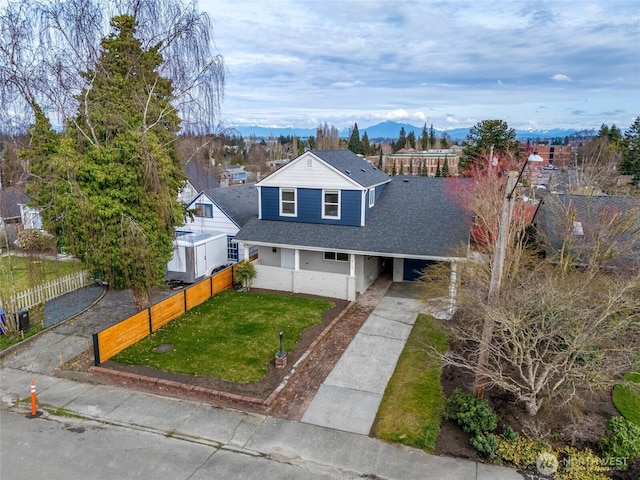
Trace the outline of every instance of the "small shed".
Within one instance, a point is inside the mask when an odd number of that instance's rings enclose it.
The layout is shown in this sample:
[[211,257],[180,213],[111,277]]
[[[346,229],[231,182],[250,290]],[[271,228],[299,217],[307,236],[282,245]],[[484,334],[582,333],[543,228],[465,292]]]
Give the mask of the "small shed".
[[169,281],[179,281],[187,283],[193,283],[206,276],[211,275],[214,270],[228,263],[227,254],[227,234],[219,232],[177,232],[172,259],[167,265],[167,272],[164,278]]

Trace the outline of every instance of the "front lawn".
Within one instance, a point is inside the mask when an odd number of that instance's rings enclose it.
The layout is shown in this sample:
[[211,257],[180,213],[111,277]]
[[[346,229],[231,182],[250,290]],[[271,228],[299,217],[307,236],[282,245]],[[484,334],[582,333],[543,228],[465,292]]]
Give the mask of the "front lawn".
[[434,451],[445,402],[445,397],[441,384],[442,363],[431,349],[441,352],[447,351],[448,341],[436,318],[426,315],[420,315],[417,319],[401,355],[393,375],[388,384],[374,424],[373,431],[376,437],[387,442],[398,443],[430,451]]
[[[323,312],[335,306],[331,301],[282,295],[247,292],[224,291],[216,295],[110,359],[126,365],[142,365],[169,372],[212,377],[234,382],[252,382],[260,380],[267,373],[267,364],[272,361],[279,348],[279,331],[283,330],[283,350],[291,351],[305,328],[323,321]],[[172,345],[173,349],[162,354],[153,351],[160,345]]]
[[31,266],[29,257],[9,255],[0,256],[0,294],[7,296],[13,295],[14,293],[21,292],[35,286],[65,275],[79,271],[81,267],[77,262],[69,261],[63,261],[35,258],[31,258]]

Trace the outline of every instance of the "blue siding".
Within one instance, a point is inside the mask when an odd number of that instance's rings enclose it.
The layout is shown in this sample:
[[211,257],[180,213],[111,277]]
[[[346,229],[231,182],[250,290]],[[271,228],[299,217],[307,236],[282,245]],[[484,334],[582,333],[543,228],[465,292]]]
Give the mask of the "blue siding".
[[297,217],[279,216],[280,209],[279,202],[279,188],[275,187],[261,187],[261,197],[262,219],[267,220],[275,220],[308,223],[316,223],[360,226],[361,204],[361,191],[345,190],[341,191],[341,216],[340,220],[322,219],[322,207],[323,201],[321,189],[311,189],[297,188]]
[[[373,208],[369,207],[369,193],[367,190],[367,194],[365,196],[365,218],[369,218],[368,217],[371,211],[375,208],[375,204],[374,204]],[[375,203],[377,204],[379,198],[383,191],[386,184],[382,184],[375,187]]]

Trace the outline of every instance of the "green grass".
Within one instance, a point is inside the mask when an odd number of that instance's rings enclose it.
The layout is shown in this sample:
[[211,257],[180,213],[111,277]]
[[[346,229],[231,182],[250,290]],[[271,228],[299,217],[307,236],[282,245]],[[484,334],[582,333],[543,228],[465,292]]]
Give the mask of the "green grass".
[[80,263],[68,261],[61,261],[33,258],[30,265],[28,257],[5,255],[0,258],[0,295],[4,295],[8,296],[25,290],[53,279],[79,271],[81,268]]
[[376,437],[387,442],[398,443],[430,451],[434,450],[445,402],[445,398],[440,381],[442,370],[442,363],[429,348],[434,348],[439,352],[444,352],[448,347],[448,340],[436,318],[426,315],[420,315],[417,319],[386,390],[377,415],[373,430]]
[[613,403],[621,414],[630,421],[640,426],[640,373],[636,372],[632,372],[625,375],[623,378],[626,381],[635,383],[635,385],[625,385],[619,384],[614,387],[613,392]]
[[[202,376],[209,376],[235,382],[251,382],[259,380],[266,374],[268,363],[272,361],[279,348],[279,331],[284,330],[283,347],[285,351],[291,351],[300,337],[301,332],[306,328],[322,321],[324,311],[335,306],[331,301],[272,294],[226,291],[220,293],[164,326],[156,332],[119,353],[110,359],[122,364],[147,366],[164,371]],[[176,348],[166,353],[154,353],[152,349],[163,344],[171,344]]]
[[[30,327],[24,334],[24,339],[28,338],[43,330],[44,330],[44,309],[42,305],[39,305],[29,310],[29,319]],[[18,332],[12,332],[9,334],[4,334],[0,335],[0,351],[20,342],[23,340],[23,335]]]

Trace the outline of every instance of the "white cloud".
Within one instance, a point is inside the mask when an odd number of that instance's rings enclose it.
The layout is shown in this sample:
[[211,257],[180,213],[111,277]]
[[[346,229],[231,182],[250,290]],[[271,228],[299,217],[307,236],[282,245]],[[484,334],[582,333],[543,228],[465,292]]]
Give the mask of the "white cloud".
[[[579,16],[573,3],[543,0],[511,2],[481,2],[465,0],[454,2],[397,1],[391,12],[381,0],[343,1],[278,0],[277,4],[260,0],[199,0],[200,9],[207,10],[214,23],[214,39],[229,68],[222,114],[227,119],[253,118],[269,124],[315,124],[327,122],[341,129],[357,121],[361,128],[383,120],[429,123],[440,129],[448,125],[471,126],[483,118],[505,119],[511,126],[528,124],[531,118],[546,128],[598,128],[605,120],[601,112],[620,112],[606,119],[623,127],[638,113],[630,110],[637,104],[640,32],[637,2],[618,2],[613,10],[607,0],[581,0]],[[569,113],[579,109],[585,112],[579,116]]]
[[570,82],[572,81],[572,78],[566,75],[562,74],[557,74],[550,77],[550,78],[555,81],[559,81]]

